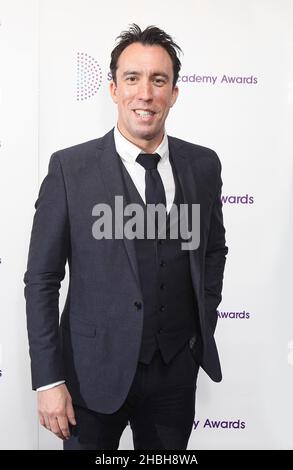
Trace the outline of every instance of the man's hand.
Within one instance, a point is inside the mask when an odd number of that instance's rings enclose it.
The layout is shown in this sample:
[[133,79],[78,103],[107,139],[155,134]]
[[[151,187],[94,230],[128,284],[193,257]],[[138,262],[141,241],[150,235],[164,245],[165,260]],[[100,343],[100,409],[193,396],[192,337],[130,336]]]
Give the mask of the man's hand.
[[47,390],[38,391],[38,412],[41,425],[45,427],[63,440],[70,438],[69,424],[76,425],[75,417],[71,397],[65,384],[62,384]]

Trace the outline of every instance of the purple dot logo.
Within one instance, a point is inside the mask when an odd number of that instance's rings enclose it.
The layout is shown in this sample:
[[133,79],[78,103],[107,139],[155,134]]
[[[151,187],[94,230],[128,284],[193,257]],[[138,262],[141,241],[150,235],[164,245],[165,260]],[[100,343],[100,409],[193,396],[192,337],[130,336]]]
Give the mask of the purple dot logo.
[[93,97],[97,92],[101,86],[102,80],[102,71],[100,66],[95,58],[86,53],[82,52],[77,52],[77,93],[76,97],[77,101],[84,101]]

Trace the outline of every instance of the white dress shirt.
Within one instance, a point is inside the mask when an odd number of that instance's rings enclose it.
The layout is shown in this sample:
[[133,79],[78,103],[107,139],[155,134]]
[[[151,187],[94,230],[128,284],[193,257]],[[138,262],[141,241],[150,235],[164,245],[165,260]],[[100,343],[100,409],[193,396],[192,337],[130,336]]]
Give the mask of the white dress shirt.
[[[144,202],[146,202],[145,195],[145,169],[135,160],[140,153],[147,153],[125,138],[120,132],[117,126],[115,126],[114,133],[114,138],[116,149],[124,165]],[[167,212],[169,212],[173,203],[175,195],[175,184],[172,169],[169,158],[169,152],[168,139],[165,132],[162,142],[153,153],[159,154],[161,158],[157,167],[159,173],[165,190]],[[63,380],[38,388],[37,391],[47,390],[66,382]]]
[[[124,165],[144,202],[145,202],[145,170],[142,165],[135,161],[137,157],[140,153],[146,153],[128,140],[121,134],[117,126],[114,128],[114,137],[116,149]],[[175,195],[175,184],[171,164],[169,158],[169,152],[168,139],[165,132],[162,142],[153,153],[159,154],[161,158],[157,167],[159,173],[165,190],[167,211],[169,212],[173,203]]]

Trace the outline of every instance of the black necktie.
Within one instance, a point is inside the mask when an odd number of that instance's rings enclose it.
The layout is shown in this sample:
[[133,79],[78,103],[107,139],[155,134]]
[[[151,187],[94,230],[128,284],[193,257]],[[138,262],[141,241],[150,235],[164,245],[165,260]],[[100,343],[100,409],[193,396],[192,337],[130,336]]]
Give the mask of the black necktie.
[[157,169],[158,162],[160,161],[160,156],[157,154],[148,154],[139,154],[136,161],[144,167],[146,171],[145,174],[145,190],[146,204],[156,204],[163,203],[166,207],[166,199],[164,187],[159,173]]

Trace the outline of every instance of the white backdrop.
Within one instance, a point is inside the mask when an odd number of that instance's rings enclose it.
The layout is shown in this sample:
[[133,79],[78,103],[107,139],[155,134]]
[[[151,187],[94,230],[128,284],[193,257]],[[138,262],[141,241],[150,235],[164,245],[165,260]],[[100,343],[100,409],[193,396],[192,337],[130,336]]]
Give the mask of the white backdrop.
[[[26,0],[25,9],[22,0],[2,1],[0,15],[1,71],[1,128],[0,133],[1,197],[0,268],[1,284],[0,376],[1,412],[0,431],[2,448],[61,448],[59,441],[42,429],[37,432],[37,419],[34,394],[30,391],[22,280],[25,267],[34,204],[39,186],[47,171],[49,156],[56,150],[101,136],[115,124],[116,111],[108,93],[110,53],[116,36],[132,22],[145,26],[155,24],[169,32],[183,49],[180,96],[167,121],[167,133],[217,150],[223,165],[223,203],[229,250],[223,296],[216,335],[221,357],[224,379],[220,384],[213,383],[203,372],[199,373],[196,420],[189,444],[189,449],[293,449],[291,432],[293,376],[292,286],[292,166],[293,142],[292,132],[293,76],[293,2],[289,0],[185,0],[180,3],[170,0],[137,2],[133,0],[102,2],[95,0]],[[122,436],[120,449],[132,448],[131,432],[128,427]],[[62,309],[68,279],[62,287]]]

